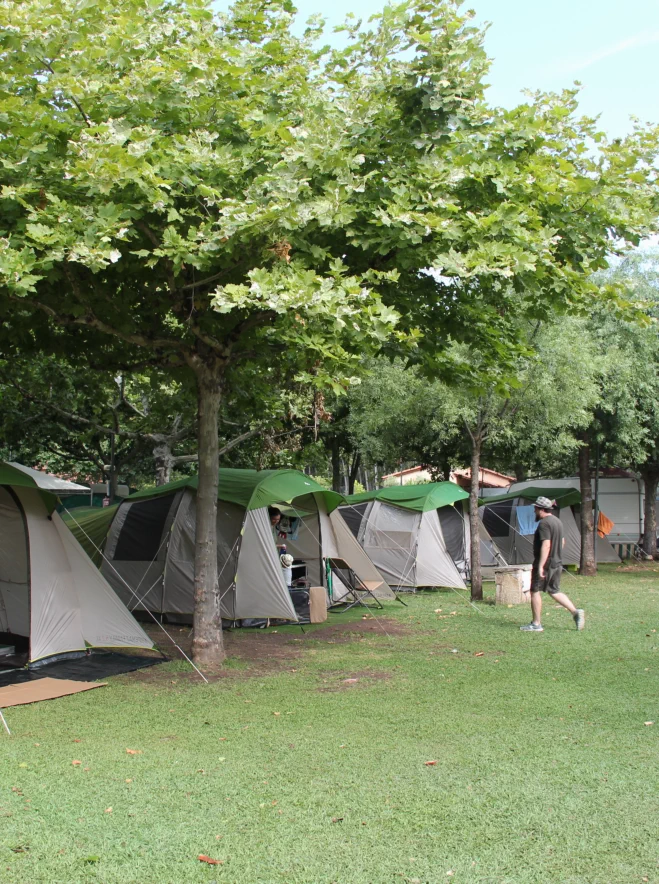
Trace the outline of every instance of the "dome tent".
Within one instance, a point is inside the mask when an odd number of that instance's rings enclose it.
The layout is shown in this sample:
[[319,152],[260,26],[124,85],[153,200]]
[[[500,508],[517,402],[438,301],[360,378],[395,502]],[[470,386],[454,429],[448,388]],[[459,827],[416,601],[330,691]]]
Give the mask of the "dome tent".
[[[556,514],[561,520],[565,542],[562,553],[563,565],[580,564],[581,546],[580,518],[575,517],[574,507],[581,505],[581,492],[573,487],[553,487],[529,485],[506,493],[484,497],[480,502],[479,514],[484,525],[510,564],[529,564],[533,562],[533,534],[536,528],[533,512],[533,502],[542,496],[556,501],[558,508]],[[598,562],[620,563],[620,559],[610,542],[596,533],[596,553]]]
[[[326,559],[342,558],[376,597],[395,598],[389,587],[355,540],[336,509],[345,498],[325,489],[312,479],[295,470],[247,470],[222,468],[219,472],[217,516],[218,576],[222,618],[229,620],[256,618],[297,619],[279,560],[268,513],[268,506],[278,506],[289,518],[291,532],[286,539],[287,551],[305,566],[310,584],[327,586]],[[136,493],[118,505],[107,528],[101,572],[132,611],[145,608],[158,615],[190,617],[194,607],[194,559],[197,475]],[[347,589],[334,577],[330,602],[335,604],[347,595]],[[107,513],[88,517],[84,533],[91,533],[95,519],[109,521]],[[70,527],[79,537],[82,531],[73,523]]]
[[[415,588],[425,586],[440,586],[465,589],[470,570],[469,563],[470,536],[468,515],[462,504],[470,495],[453,482],[441,482],[416,485],[393,486],[349,496],[347,506],[341,507],[341,513],[367,554],[392,586]],[[481,529],[481,557],[483,566],[502,563],[499,553],[486,531]]]
[[132,647],[153,648],[152,642],[89,559],[55,510],[57,499],[55,495],[39,487],[33,477],[9,464],[0,461],[0,635],[9,642],[18,636],[29,641],[29,663],[66,653],[84,651],[90,647]]

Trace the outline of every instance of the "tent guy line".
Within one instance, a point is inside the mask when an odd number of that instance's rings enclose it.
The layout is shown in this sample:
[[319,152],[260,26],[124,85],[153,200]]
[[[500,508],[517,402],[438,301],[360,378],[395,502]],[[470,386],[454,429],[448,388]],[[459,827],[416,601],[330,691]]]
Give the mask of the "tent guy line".
[[[143,603],[144,609],[176,648],[203,680],[208,685],[208,680],[167,631],[151,611],[150,612]],[[120,579],[134,596],[136,595],[134,591],[119,573],[104,553],[94,542],[68,509],[64,508],[67,513],[72,520],[87,538],[94,548],[99,552],[101,556],[115,572]]]

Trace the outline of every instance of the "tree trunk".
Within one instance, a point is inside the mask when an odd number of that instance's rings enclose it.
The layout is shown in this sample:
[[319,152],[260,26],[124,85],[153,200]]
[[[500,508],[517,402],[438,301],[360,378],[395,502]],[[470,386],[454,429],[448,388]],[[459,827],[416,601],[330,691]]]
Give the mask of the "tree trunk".
[[471,550],[471,600],[482,600],[483,596],[480,551],[480,531],[478,505],[479,480],[481,448],[482,444],[480,435],[472,435],[471,480],[469,503],[469,515]]
[[338,493],[342,493],[341,465],[340,448],[338,441],[335,437],[331,444],[332,481],[332,489]]
[[527,471],[525,466],[519,463],[514,464],[514,469],[516,482],[523,482],[527,480]]
[[586,443],[580,447],[578,455],[581,501],[581,543],[580,574],[587,576],[594,576],[597,572],[594,552],[593,515],[593,507],[590,462],[590,445]]
[[654,466],[648,466],[639,470],[644,482],[645,497],[644,508],[644,527],[642,541],[642,548],[645,553],[653,558],[657,557],[656,522],[656,508],[657,489],[659,485],[659,470]]
[[450,481],[451,473],[452,472],[451,465],[451,461],[448,459],[443,459],[441,467],[443,476],[443,480],[447,482]]
[[225,656],[223,642],[217,568],[217,546],[216,523],[218,483],[218,419],[221,396],[221,380],[218,372],[205,366],[197,371],[198,411],[198,445],[199,475],[196,499],[196,517],[194,583],[194,603],[192,655],[194,662],[201,667],[220,664]]
[[153,453],[155,464],[156,486],[164,485],[170,482],[174,461],[170,447],[168,443],[163,443],[154,447]]
[[361,454],[357,451],[353,456],[348,479],[348,494],[354,494],[354,488],[361,461]]

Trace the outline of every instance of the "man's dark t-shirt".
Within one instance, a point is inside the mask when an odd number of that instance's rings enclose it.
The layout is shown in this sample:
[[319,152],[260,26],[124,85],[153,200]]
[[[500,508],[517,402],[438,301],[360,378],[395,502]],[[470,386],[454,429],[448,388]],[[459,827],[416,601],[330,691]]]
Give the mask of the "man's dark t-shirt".
[[549,556],[546,565],[547,569],[561,568],[562,562],[563,534],[563,527],[559,518],[551,514],[540,520],[535,532],[533,545],[534,559],[534,565],[536,569],[539,562],[542,542],[545,540],[550,540],[551,544]]

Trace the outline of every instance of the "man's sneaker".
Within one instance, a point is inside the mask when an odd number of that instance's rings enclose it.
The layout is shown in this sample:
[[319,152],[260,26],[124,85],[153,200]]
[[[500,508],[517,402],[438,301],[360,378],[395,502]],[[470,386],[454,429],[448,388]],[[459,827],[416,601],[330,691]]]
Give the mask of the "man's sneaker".
[[520,627],[520,631],[539,632],[544,632],[542,625],[536,624],[532,622],[532,623]]
[[583,630],[585,625],[585,611],[582,609],[577,609],[573,617],[577,630]]

